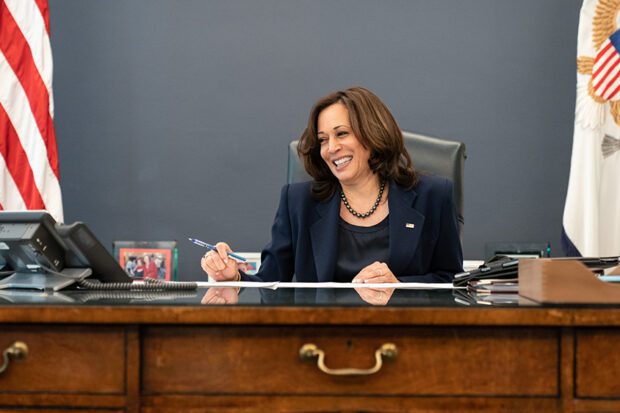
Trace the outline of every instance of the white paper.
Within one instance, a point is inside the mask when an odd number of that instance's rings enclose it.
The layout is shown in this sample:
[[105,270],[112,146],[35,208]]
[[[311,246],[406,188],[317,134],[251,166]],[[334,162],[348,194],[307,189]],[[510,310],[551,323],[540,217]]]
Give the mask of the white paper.
[[241,282],[197,282],[198,287],[205,288],[217,287],[220,288],[228,287],[241,288],[265,288],[275,290],[279,288],[309,288],[316,289],[351,288],[396,289],[454,289],[453,283],[348,283],[326,282],[251,282],[243,281]]

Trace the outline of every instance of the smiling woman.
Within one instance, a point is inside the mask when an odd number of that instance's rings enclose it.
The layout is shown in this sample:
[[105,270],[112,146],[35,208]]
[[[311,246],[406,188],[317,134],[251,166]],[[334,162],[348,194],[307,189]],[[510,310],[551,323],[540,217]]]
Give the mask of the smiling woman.
[[239,271],[236,261],[228,259],[229,246],[222,242],[202,259],[202,268],[214,280],[291,281],[294,274],[299,282],[329,281],[363,283],[418,282],[451,282],[454,274],[462,270],[462,255],[451,182],[443,178],[417,175],[405,146],[401,131],[387,107],[376,95],[363,87],[354,87],[346,90],[335,92],[319,100],[311,110],[308,124],[299,140],[298,153],[313,181],[286,185],[282,191],[280,203],[272,229],[272,241],[262,252],[262,264],[256,275],[249,275]]
[[[334,126],[341,125],[344,130],[339,132],[338,136],[352,134],[362,147],[368,150],[368,162],[364,167],[385,180],[396,179],[398,184],[408,188],[415,184],[417,176],[412,166],[410,157],[404,146],[401,130],[389,110],[381,100],[369,90],[361,87],[354,87],[343,91],[335,92],[319,100],[312,108],[306,129],[302,135],[298,147],[298,153],[304,163],[304,167],[316,182],[312,189],[317,199],[325,200],[338,189],[338,181],[343,182],[329,169],[329,163],[324,162],[323,150],[318,148],[325,139],[327,131],[322,131],[320,122],[332,121]],[[324,127],[330,126],[324,123]]]

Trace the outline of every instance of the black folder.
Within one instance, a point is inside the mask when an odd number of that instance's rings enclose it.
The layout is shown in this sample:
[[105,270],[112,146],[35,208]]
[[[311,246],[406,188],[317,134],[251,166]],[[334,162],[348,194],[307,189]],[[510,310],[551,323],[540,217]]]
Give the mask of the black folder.
[[[473,270],[455,274],[453,282],[453,286],[467,286],[469,282],[474,280],[495,279],[505,279],[518,278],[518,267],[519,259],[506,256],[495,256],[477,268]],[[595,273],[601,273],[605,269],[620,265],[620,257],[562,257],[550,259],[553,261],[579,261]]]
[[454,275],[453,286],[466,286],[470,280],[498,279],[513,279],[518,277],[518,259],[507,256],[495,256],[476,269],[456,274]]

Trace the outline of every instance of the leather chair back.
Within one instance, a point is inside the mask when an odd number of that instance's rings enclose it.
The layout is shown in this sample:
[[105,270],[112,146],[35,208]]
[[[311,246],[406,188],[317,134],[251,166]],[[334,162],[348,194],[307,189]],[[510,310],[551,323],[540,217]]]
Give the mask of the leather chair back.
[[[403,131],[404,143],[412,159],[414,168],[420,173],[446,177],[453,182],[454,192],[454,197],[459,225],[459,232],[462,240],[464,220],[464,199],[463,188],[464,162],[466,158],[465,143],[441,139],[405,131]],[[311,180],[311,178],[306,172],[297,155],[297,140],[289,143],[287,183]]]

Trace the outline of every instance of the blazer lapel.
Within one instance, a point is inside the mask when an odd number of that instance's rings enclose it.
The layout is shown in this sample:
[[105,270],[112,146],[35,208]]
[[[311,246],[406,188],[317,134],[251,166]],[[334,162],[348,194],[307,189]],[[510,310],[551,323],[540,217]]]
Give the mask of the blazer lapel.
[[338,233],[340,198],[335,194],[331,199],[323,203],[318,203],[316,207],[318,218],[311,226],[310,231],[315,266],[317,274],[317,278],[319,282],[328,282],[333,281],[334,274],[338,249]]
[[389,208],[389,264],[390,268],[395,275],[401,274],[405,269],[413,257],[418,245],[424,224],[425,218],[420,212],[413,208],[413,204],[418,195],[414,190],[406,191],[392,182],[390,185],[390,191],[388,196]]

